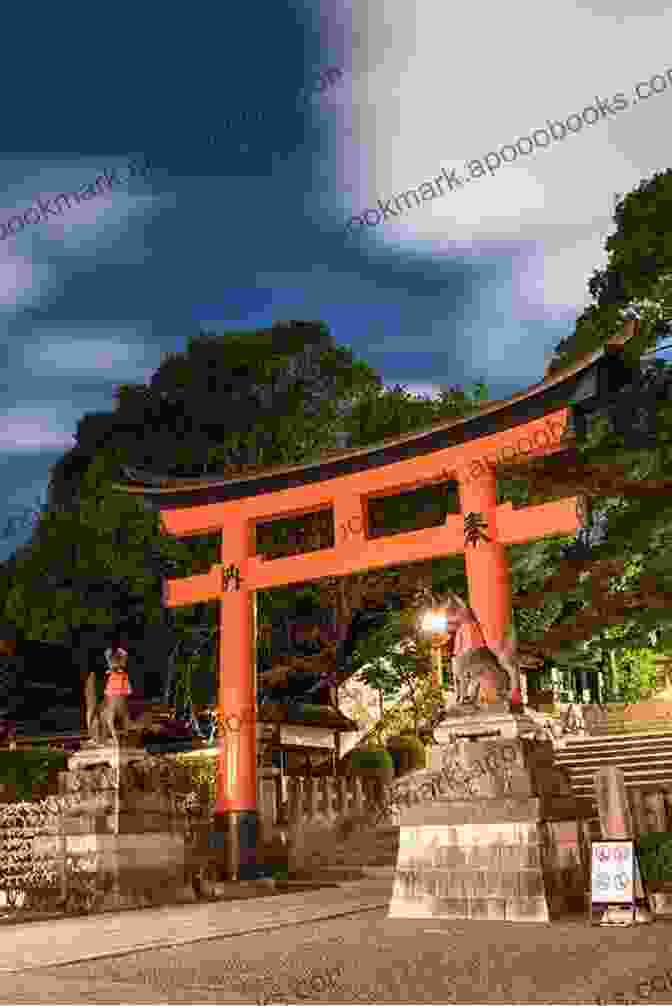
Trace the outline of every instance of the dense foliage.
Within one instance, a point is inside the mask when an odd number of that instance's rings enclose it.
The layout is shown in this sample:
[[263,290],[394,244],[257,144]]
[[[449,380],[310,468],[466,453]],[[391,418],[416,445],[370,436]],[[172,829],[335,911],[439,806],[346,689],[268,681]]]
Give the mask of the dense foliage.
[[414,735],[408,734],[403,734],[389,737],[385,745],[389,751],[394,763],[396,776],[400,776],[412,771],[426,768],[426,753],[424,745],[420,739]]
[[346,759],[347,770],[349,775],[358,775],[370,778],[377,778],[388,784],[392,782],[395,776],[394,764],[390,753],[382,747],[378,749],[372,747],[363,749],[356,749],[350,752]]
[[24,801],[28,802],[43,798],[48,794],[58,794],[58,773],[67,770],[67,753],[60,751],[53,751],[46,748],[35,748],[27,751],[0,751],[0,785],[6,787],[3,798],[9,802]]
[[359,643],[353,657],[353,666],[357,668],[359,677],[372,687],[381,689],[385,694],[400,694],[402,699],[397,715],[406,707],[410,711],[416,735],[421,721],[431,718],[443,705],[440,689],[433,695],[431,689],[432,666],[431,657],[431,643],[418,629],[418,610],[412,606],[399,612],[392,612],[381,627],[375,630]]
[[[178,540],[159,534],[157,517],[132,498],[110,491],[125,464],[176,475],[231,474],[254,463],[275,464],[310,460],[318,451],[334,449],[344,435],[356,445],[470,411],[483,393],[445,392],[439,401],[413,396],[400,387],[384,391],[380,378],[348,350],[336,346],[323,324],[293,323],[264,332],[192,338],[185,353],[167,356],[148,386],[121,386],[114,413],[85,416],[78,426],[76,447],[54,468],[48,508],[41,515],[31,545],[2,567],[0,598],[4,617],[30,638],[63,643],[74,648],[100,651],[121,631],[132,649],[131,676],[145,684],[145,693],[154,694],[169,662],[175,673],[165,696],[179,703],[202,703],[214,700],[218,628],[215,602],[167,611],[161,604],[162,579],[204,571],[220,558],[218,536]],[[323,603],[324,583],[258,593],[259,667],[270,666],[278,647],[278,634],[303,602]],[[303,519],[260,528],[258,550],[276,555],[323,545],[326,527]],[[338,634],[347,651],[357,636],[349,629],[360,606],[357,576],[339,584]],[[391,578],[378,575],[379,593],[386,595]],[[434,520],[442,520],[440,504]]]
[[619,201],[615,209],[614,221],[617,229],[606,241],[605,248],[608,254],[608,264],[603,270],[595,270],[588,284],[593,302],[577,320],[575,332],[556,346],[556,357],[549,370],[555,370],[602,346],[608,337],[619,331],[623,310],[633,307],[642,319],[642,348],[651,349],[669,336],[672,309],[672,168],[662,173],[656,173]]
[[637,842],[638,856],[644,882],[649,885],[672,884],[672,835],[667,832],[652,832],[640,836]]

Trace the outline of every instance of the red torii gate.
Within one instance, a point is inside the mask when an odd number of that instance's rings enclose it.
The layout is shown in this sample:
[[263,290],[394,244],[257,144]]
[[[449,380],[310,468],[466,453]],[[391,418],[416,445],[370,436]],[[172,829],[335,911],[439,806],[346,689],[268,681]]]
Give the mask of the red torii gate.
[[[215,600],[220,602],[220,668],[218,701],[223,732],[219,757],[216,813],[223,830],[229,873],[238,878],[241,868],[256,863],[256,594],[258,590],[464,552],[470,603],[480,621],[489,645],[496,650],[504,640],[512,615],[510,578],[505,546],[553,535],[572,535],[581,527],[580,499],[570,498],[515,510],[510,503],[496,505],[496,462],[510,463],[514,455],[539,456],[560,450],[572,440],[568,427],[569,407],[551,407],[559,400],[587,400],[598,394],[597,383],[584,393],[592,365],[608,359],[606,348],[504,402],[490,403],[469,419],[441,423],[385,445],[346,451],[313,464],[267,469],[233,479],[160,479],[126,472],[139,486],[116,486],[123,491],[157,499],[164,533],[181,537],[218,532],[222,534],[221,559],[208,573],[164,582],[164,604],[173,607]],[[368,532],[368,499],[451,478],[457,481],[461,513],[448,515],[443,526],[370,539]],[[256,524],[274,519],[299,516],[333,507],[336,546],[267,562],[256,553]],[[381,464],[374,458],[385,450],[412,453],[420,443],[421,454]],[[496,431],[464,440],[479,421]],[[431,448],[432,436],[453,439],[452,446]],[[338,466],[349,463],[361,469],[338,475]],[[635,332],[630,322],[628,334],[614,341],[616,350]],[[537,418],[514,421],[521,409]]]

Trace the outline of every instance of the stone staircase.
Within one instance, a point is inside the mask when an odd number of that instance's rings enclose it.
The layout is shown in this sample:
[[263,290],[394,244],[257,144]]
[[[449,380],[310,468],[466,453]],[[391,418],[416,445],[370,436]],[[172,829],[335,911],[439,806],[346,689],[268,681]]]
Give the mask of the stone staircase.
[[617,734],[567,739],[566,746],[555,749],[555,764],[568,770],[574,794],[590,799],[595,807],[593,782],[596,769],[610,765],[622,768],[627,788],[658,788],[672,785],[672,732],[650,732]]

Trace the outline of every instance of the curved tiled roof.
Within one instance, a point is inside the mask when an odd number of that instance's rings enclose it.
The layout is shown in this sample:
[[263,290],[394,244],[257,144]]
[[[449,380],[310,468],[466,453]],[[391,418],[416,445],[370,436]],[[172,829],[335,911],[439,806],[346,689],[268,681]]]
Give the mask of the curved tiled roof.
[[610,339],[603,347],[583,357],[570,366],[555,372],[506,400],[490,401],[467,417],[442,421],[404,435],[386,438],[374,444],[356,448],[325,450],[313,461],[288,465],[239,467],[235,474],[193,477],[159,475],[128,466],[122,468],[126,482],[113,487],[126,493],[158,498],[172,496],[175,504],[179,495],[182,506],[192,495],[215,491],[220,498],[240,498],[336,476],[344,473],[384,464],[473,439],[518,425],[568,404],[587,371],[601,360],[619,353],[627,342],[638,333],[638,321],[625,321],[623,333]]

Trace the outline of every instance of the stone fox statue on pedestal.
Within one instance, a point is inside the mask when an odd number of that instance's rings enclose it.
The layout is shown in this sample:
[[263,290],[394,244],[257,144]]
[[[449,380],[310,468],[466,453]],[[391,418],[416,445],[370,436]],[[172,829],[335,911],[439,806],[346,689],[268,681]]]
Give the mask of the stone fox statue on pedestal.
[[474,614],[467,604],[457,595],[450,593],[446,599],[444,609],[447,621],[447,633],[454,633],[454,645],[453,668],[457,685],[457,704],[468,707],[487,706],[510,701],[512,681],[517,684],[517,669],[515,663],[515,644],[510,642],[501,647],[496,654],[488,647],[481,628]]
[[99,704],[96,700],[96,680],[94,672],[90,673],[86,681],[85,689],[87,718],[87,727],[90,739],[98,746],[111,739],[114,744],[119,744],[119,735],[115,726],[120,722],[122,735],[128,731],[129,724],[128,697],[131,692],[126,668],[128,655],[126,651],[118,647],[106,650],[105,656],[108,665],[107,678],[104,698]]

